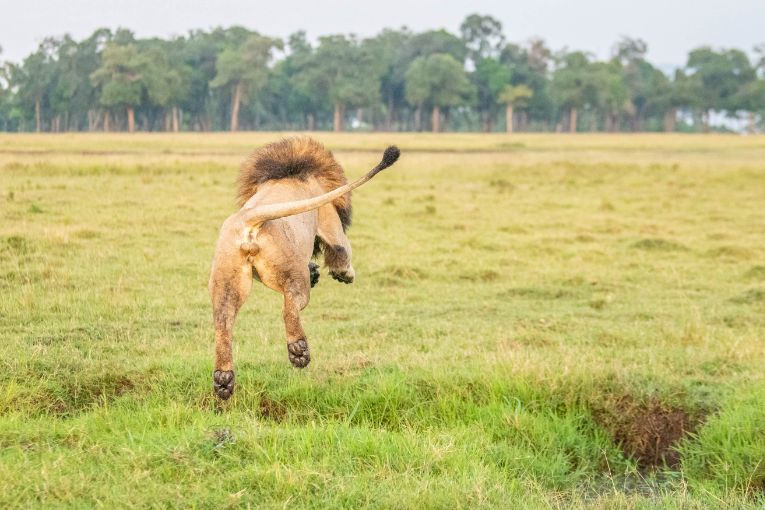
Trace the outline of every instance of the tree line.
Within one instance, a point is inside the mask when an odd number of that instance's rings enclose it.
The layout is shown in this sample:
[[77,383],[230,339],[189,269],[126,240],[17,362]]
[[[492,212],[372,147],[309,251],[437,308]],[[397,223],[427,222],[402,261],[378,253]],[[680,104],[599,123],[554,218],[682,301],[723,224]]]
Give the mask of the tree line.
[[313,45],[301,31],[284,40],[237,27],[193,31],[181,37],[140,39],[127,29],[100,29],[79,42],[68,35],[46,39],[20,63],[0,62],[0,131],[119,131],[306,130],[507,131],[709,131],[711,112],[746,120],[750,133],[762,127],[765,111],[765,47],[756,48],[754,61],[743,50],[700,47],[689,52],[686,64],[669,76],[646,60],[647,45],[640,39],[623,38],[614,45],[611,58],[602,62],[583,51],[553,51],[539,38],[519,45],[506,41],[501,23],[490,16],[472,14],[462,22],[458,35],[440,29],[416,33],[406,28],[386,29],[374,37],[360,39],[352,35],[327,35]]

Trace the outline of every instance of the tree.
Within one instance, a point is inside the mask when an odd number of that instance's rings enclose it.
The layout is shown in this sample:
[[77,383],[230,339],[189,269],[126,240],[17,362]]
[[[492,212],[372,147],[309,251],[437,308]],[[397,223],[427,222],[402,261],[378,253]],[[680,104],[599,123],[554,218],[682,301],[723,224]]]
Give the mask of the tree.
[[180,131],[180,107],[188,98],[190,92],[191,78],[193,71],[189,65],[185,63],[183,51],[184,42],[181,38],[169,41],[155,40],[143,45],[142,51],[145,61],[145,81],[146,96],[145,107],[152,106],[159,110],[164,120],[163,124],[164,130]]
[[[621,114],[626,114],[633,118],[635,110],[634,104],[631,100],[629,89],[625,82],[622,64],[617,59],[609,62],[597,62],[589,64],[585,81],[585,96],[592,107],[600,111],[603,116],[604,131],[610,132],[618,130],[618,119]],[[591,121],[592,130],[597,129],[597,121],[595,117]]]
[[398,120],[397,112],[406,107],[405,88],[405,73],[413,58],[413,52],[411,51],[413,34],[406,28],[399,30],[385,29],[378,35],[363,42],[373,56],[374,61],[380,64],[380,94],[384,104],[385,119],[384,124],[385,130],[391,130],[394,122]]
[[503,46],[505,39],[502,29],[502,25],[500,21],[490,16],[475,14],[471,14],[461,23],[460,28],[461,37],[469,53],[468,55],[474,63],[482,59],[493,58],[497,56]]
[[373,54],[360,44],[353,36],[334,35],[321,37],[314,55],[306,67],[302,79],[303,86],[308,86],[312,91],[333,105],[333,129],[337,132],[343,130],[346,109],[366,107],[380,101],[380,66],[374,61]]
[[447,54],[451,56],[460,63],[464,62],[467,55],[468,51],[463,41],[458,37],[444,30],[431,30],[416,34],[411,39],[408,45],[408,59],[410,62],[421,56],[427,56],[439,53]]
[[589,101],[588,93],[592,92],[590,77],[588,73],[589,59],[583,52],[571,52],[562,57],[562,65],[554,72],[552,83],[553,94],[560,106],[568,110],[569,126],[569,132],[577,132],[577,112]]
[[745,53],[739,50],[722,50],[718,52],[708,47],[694,49],[689,55],[687,64],[688,74],[693,76],[696,82],[695,89],[699,95],[699,100],[705,113],[704,128],[708,132],[708,119],[710,110],[726,110],[731,114],[739,108],[735,102],[739,88],[756,79],[756,72]]
[[623,76],[623,82],[628,90],[630,106],[631,131],[642,131],[646,107],[653,93],[651,87],[655,69],[645,59],[648,47],[644,40],[624,37],[615,45],[613,52],[613,61],[620,67],[620,71]]
[[440,120],[441,108],[454,106],[465,103],[473,91],[470,81],[462,65],[449,54],[434,54],[426,57],[420,57],[413,61],[406,73],[406,97],[410,103],[416,105],[419,111],[427,104],[432,105],[432,129],[434,133],[440,131]]
[[218,56],[216,63],[216,76],[210,85],[214,88],[223,87],[230,88],[232,96],[231,103],[230,127],[231,131],[237,131],[239,124],[239,114],[242,101],[250,95],[256,93],[265,83],[268,70],[268,65],[273,55],[273,49],[283,49],[283,44],[280,40],[253,33],[240,45],[226,48]]
[[35,126],[35,132],[41,132],[43,128],[43,109],[48,105],[43,103],[47,98],[55,78],[53,62],[54,39],[47,38],[40,44],[36,52],[25,58],[20,67],[14,67],[12,71],[12,80],[19,89],[19,99],[24,103],[33,105]]
[[747,130],[749,134],[754,134],[756,130],[756,126],[755,117],[758,112],[765,112],[765,79],[760,78],[746,83],[736,94],[732,100],[740,109],[748,112]]
[[110,131],[110,123],[111,109],[119,106],[126,109],[128,132],[135,132],[135,109],[140,103],[145,85],[147,62],[139,52],[137,45],[133,42],[123,45],[111,42],[103,50],[101,66],[90,76],[93,84],[101,88],[100,102],[106,109],[104,124],[104,131]]
[[489,132],[492,130],[492,122],[495,115],[497,106],[500,102],[499,97],[505,88],[510,82],[511,74],[509,68],[503,65],[497,60],[490,58],[479,58],[475,64],[475,70],[472,74],[474,84],[477,94],[478,105],[479,109],[483,115],[483,123],[484,131]]
[[[0,131],[9,131],[9,120],[10,100],[12,96],[10,88],[10,65],[0,61]],[[2,47],[0,47],[0,56],[2,56]]]
[[533,95],[533,90],[529,87],[525,85],[506,85],[497,100],[506,106],[506,129],[507,133],[513,133],[513,115],[515,107],[524,107],[528,105],[528,101]]
[[500,62],[511,70],[511,84],[528,86],[532,90],[533,94],[525,108],[520,112],[519,121],[521,128],[525,128],[529,119],[546,124],[552,117],[556,106],[550,91],[549,66],[552,54],[545,44],[541,39],[533,39],[528,45],[524,47],[513,44],[508,44],[503,48],[499,58]]

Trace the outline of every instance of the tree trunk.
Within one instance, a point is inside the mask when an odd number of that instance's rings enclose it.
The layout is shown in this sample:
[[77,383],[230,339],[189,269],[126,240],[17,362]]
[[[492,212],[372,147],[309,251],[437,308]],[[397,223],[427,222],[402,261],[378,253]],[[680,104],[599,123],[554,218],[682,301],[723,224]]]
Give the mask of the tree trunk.
[[422,105],[418,106],[415,112],[415,131],[419,131],[418,132],[422,130]]
[[41,132],[41,100],[38,96],[35,101],[35,114],[36,128],[36,132]]
[[575,107],[571,107],[570,109],[569,124],[569,132],[574,133],[577,131],[577,110]]
[[674,107],[665,113],[664,120],[664,132],[674,132],[676,127],[676,112]]
[[512,104],[508,103],[506,106],[506,130],[508,134],[513,134],[513,110],[514,108]]
[[173,106],[172,111],[172,128],[173,132],[179,132],[180,128],[180,125],[179,110],[177,106]]
[[109,132],[111,127],[110,125],[111,123],[110,112],[107,108],[107,110],[105,110],[104,115],[103,128],[104,132]]
[[343,110],[342,106],[338,103],[336,103],[334,108],[333,123],[333,128],[334,132],[339,132],[343,131]]
[[242,88],[241,83],[237,83],[234,89],[232,100],[230,131],[238,131],[239,123],[239,114],[242,95]]
[[754,134],[755,132],[755,114],[752,110],[748,114],[748,133],[750,134]]
[[135,132],[135,116],[134,107],[132,106],[128,106],[127,109],[128,128],[128,132],[132,133]]
[[705,133],[709,133],[710,129],[710,112],[705,110],[702,114],[703,132]]
[[307,116],[307,130],[310,131],[314,131],[315,127],[315,118],[313,113],[308,113]]
[[435,133],[440,132],[440,110],[439,106],[434,106],[432,112],[432,131]]
[[394,105],[393,104],[393,97],[391,93],[388,99],[386,112],[385,127],[385,131],[392,131],[393,109]]

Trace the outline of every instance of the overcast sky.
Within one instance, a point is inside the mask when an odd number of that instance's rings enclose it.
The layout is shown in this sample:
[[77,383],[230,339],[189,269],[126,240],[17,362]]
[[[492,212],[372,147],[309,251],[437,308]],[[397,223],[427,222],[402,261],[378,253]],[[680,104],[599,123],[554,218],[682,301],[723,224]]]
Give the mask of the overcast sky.
[[473,12],[492,15],[502,21],[508,41],[523,42],[533,36],[542,36],[555,51],[564,47],[589,51],[602,58],[608,56],[612,45],[621,35],[643,38],[649,45],[649,60],[660,65],[684,64],[688,50],[701,45],[741,48],[750,52],[755,45],[765,43],[765,0],[440,0],[269,0],[265,1],[243,0],[0,0],[0,45],[5,49],[1,58],[17,61],[33,51],[44,36],[69,33],[79,40],[99,27],[126,27],[135,31],[139,37],[181,35],[190,29],[239,24],[266,34],[283,37],[300,29],[306,30],[311,38],[330,33],[354,33],[361,36],[372,36],[383,28],[406,26],[414,30],[445,28],[456,33],[462,18]]

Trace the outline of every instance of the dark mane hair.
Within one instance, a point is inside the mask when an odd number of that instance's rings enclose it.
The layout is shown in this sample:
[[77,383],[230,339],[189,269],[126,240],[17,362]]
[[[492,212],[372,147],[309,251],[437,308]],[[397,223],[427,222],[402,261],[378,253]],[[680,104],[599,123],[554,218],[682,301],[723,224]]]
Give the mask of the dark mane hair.
[[[262,147],[254,151],[242,165],[238,181],[238,202],[240,207],[256,193],[258,186],[267,181],[289,178],[305,179],[310,176],[315,177],[325,191],[330,191],[347,183],[342,167],[336,161],[332,153],[320,143],[310,137],[289,137]],[[352,216],[351,196],[350,192],[332,202],[341,220],[343,229],[347,229],[351,224]]]

